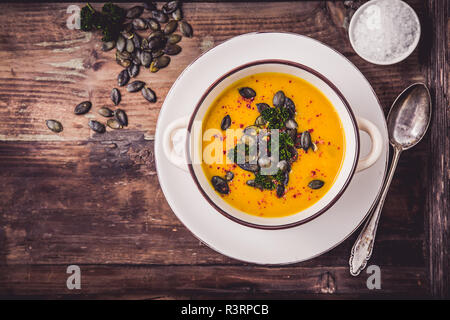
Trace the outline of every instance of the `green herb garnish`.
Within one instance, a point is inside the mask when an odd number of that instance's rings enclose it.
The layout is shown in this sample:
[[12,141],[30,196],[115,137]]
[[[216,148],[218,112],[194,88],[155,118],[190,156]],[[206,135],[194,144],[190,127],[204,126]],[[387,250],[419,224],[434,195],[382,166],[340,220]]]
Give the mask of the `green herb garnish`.
[[268,129],[281,129],[285,127],[285,123],[289,118],[289,113],[286,108],[268,108],[263,110],[262,110],[261,114],[263,118],[267,123],[268,121]]
[[255,177],[254,182],[255,180],[255,185],[263,189],[270,190],[272,190],[276,188],[276,185],[273,180],[274,180],[273,176],[269,175],[263,175],[259,173],[255,173]]
[[87,5],[81,9],[80,16],[80,26],[81,30],[85,31],[89,31],[97,29],[102,31],[103,36],[102,41],[109,41],[116,40],[123,26],[122,25],[125,19],[125,10],[116,5],[110,3],[106,3],[103,7],[101,12],[96,11],[88,2]]

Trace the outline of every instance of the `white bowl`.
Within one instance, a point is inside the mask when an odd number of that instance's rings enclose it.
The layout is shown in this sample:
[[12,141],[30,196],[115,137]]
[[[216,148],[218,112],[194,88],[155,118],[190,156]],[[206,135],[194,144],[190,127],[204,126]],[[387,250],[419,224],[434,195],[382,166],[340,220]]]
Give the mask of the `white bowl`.
[[[262,60],[243,65],[230,71],[212,83],[200,99],[188,122],[186,118],[176,119],[166,129],[164,135],[164,151],[169,161],[183,169],[188,168],[192,178],[201,193],[213,208],[225,216],[236,222],[252,227],[264,229],[280,229],[295,226],[309,221],[319,216],[331,207],[341,196],[350,182],[355,172],[366,169],[376,162],[381,153],[382,140],[381,135],[376,126],[366,119],[354,117],[351,107],[336,87],[326,78],[316,71],[306,66],[291,61],[277,60]],[[310,207],[292,215],[276,218],[269,218],[254,216],[233,207],[217,194],[207,179],[202,168],[202,134],[201,130],[203,119],[213,101],[226,88],[238,80],[251,75],[264,72],[281,72],[304,79],[316,87],[330,100],[339,116],[344,129],[345,139],[345,152],[340,171],[331,188],[321,199]],[[177,156],[173,151],[173,141],[175,130],[186,127],[189,133],[186,143],[186,158]],[[365,158],[359,159],[360,140],[358,129],[368,133],[372,141],[372,149]],[[186,159],[188,164],[186,168]]]
[[391,0],[402,2],[405,6],[409,7],[413,14],[413,18],[416,22],[418,27],[418,31],[415,39],[413,43],[404,54],[394,59],[387,61],[380,61],[374,60],[366,56],[360,51],[358,49],[355,44],[354,33],[356,22],[363,11],[367,7],[376,3],[381,0],[372,0],[367,2],[357,9],[351,19],[348,31],[349,38],[351,45],[354,50],[360,57],[369,62],[374,64],[381,65],[391,65],[402,61],[408,57],[414,51],[418,44],[420,38],[421,32],[421,28],[419,19],[416,13],[406,2],[398,0]]

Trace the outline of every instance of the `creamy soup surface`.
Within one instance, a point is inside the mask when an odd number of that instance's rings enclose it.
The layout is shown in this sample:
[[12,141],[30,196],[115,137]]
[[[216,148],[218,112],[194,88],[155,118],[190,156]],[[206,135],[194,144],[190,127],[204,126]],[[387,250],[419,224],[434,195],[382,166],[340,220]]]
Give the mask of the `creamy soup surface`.
[[[311,206],[326,194],[333,184],[339,172],[343,159],[345,144],[344,130],[338,115],[330,101],[314,86],[305,80],[287,74],[277,73],[260,73],[239,80],[223,91],[212,104],[204,118],[202,126],[203,132],[209,129],[218,129],[222,134],[212,137],[211,141],[203,141],[203,151],[212,143],[223,143],[222,163],[202,163],[203,170],[209,182],[214,176],[225,177],[227,172],[232,172],[234,176],[232,180],[228,182],[229,194],[218,193],[227,203],[240,210],[249,214],[268,218],[288,216],[299,212]],[[225,116],[229,115],[231,119],[230,129],[235,129],[242,134],[243,129],[254,124],[255,120],[260,114],[256,106],[257,103],[266,103],[273,107],[272,98],[280,89],[294,102],[296,110],[295,119],[298,125],[297,132],[309,131],[312,140],[318,148],[305,151],[301,148],[296,149],[298,153],[297,161],[292,162],[288,180],[283,197],[277,197],[276,190],[263,190],[247,185],[247,181],[255,178],[254,173],[241,169],[238,165],[227,160],[227,149],[226,132],[220,128],[222,120]],[[246,99],[240,95],[239,88],[250,87],[257,93],[253,99]],[[323,186],[318,189],[312,189],[307,185],[313,180],[319,180],[323,182]],[[239,138],[231,143],[236,144]]]

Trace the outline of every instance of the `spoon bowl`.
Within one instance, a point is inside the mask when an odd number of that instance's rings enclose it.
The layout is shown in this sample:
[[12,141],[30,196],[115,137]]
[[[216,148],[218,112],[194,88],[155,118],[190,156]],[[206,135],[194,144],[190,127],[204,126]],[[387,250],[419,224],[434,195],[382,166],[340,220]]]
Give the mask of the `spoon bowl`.
[[399,148],[403,150],[407,150],[415,145],[422,139],[426,132],[430,122],[431,116],[431,98],[427,87],[421,83],[415,83],[404,90],[397,98],[394,102],[388,115],[387,123],[390,142],[394,148]]

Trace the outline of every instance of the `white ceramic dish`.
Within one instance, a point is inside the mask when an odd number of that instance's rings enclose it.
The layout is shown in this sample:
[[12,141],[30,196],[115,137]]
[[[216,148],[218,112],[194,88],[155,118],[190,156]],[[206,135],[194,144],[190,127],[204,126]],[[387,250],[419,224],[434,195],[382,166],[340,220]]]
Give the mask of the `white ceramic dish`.
[[349,25],[348,33],[350,42],[354,50],[360,57],[369,62],[374,64],[381,65],[391,65],[402,61],[406,59],[414,51],[418,44],[420,39],[421,30],[420,23],[419,19],[415,11],[405,2],[401,1],[404,5],[410,9],[413,14],[414,20],[418,27],[418,31],[414,40],[413,44],[409,47],[407,51],[400,56],[395,59],[390,60],[386,61],[378,61],[370,58],[365,55],[358,48],[355,44],[354,34],[356,22],[364,10],[371,5],[375,4],[380,0],[372,0],[365,3],[357,9],[353,15]]
[[[236,222],[256,228],[271,229],[280,229],[295,226],[312,220],[330,208],[341,196],[353,177],[354,173],[368,168],[377,161],[381,153],[382,139],[379,131],[375,125],[365,118],[355,118],[351,107],[336,87],[324,76],[305,66],[291,61],[273,60],[260,60],[233,69],[223,75],[212,84],[205,93],[200,96],[189,122],[186,122],[183,118],[174,120],[166,129],[164,136],[164,149],[167,159],[182,169],[186,168],[185,163],[189,163],[189,171],[200,192],[217,211]],[[329,191],[320,200],[310,207],[302,211],[292,215],[276,218],[266,218],[250,215],[233,207],[215,192],[204,174],[202,167],[202,134],[201,130],[203,119],[213,101],[231,84],[247,76],[264,72],[279,72],[295,76],[304,79],[319,89],[332,103],[340,118],[344,129],[345,137],[345,153],[341,168],[335,182]],[[182,129],[180,123],[184,123],[189,133],[186,149],[190,152],[180,157],[173,152],[172,138],[177,130]],[[358,128],[368,133],[372,141],[371,150],[367,156],[358,160],[359,156],[360,142]]]
[[[335,51],[313,39],[299,35],[282,33],[255,33],[239,36],[227,41],[205,53],[185,70],[176,81],[167,96],[159,116],[155,139],[155,152],[158,175],[162,189],[171,207],[179,219],[202,241],[221,253],[240,260],[262,264],[282,264],[302,261],[318,255],[332,248],[341,242],[355,230],[363,220],[378,194],[385,174],[388,155],[388,143],[385,119],[376,97],[367,80],[347,59]],[[241,225],[218,213],[200,193],[190,175],[168,161],[163,151],[163,132],[176,119],[191,115],[200,97],[214,81],[236,67],[259,60],[269,59],[294,61],[307,66],[327,77],[343,94],[357,116],[369,119],[379,130],[382,137],[382,156],[368,169],[355,175],[342,196],[330,209],[312,221],[292,228],[280,230],[262,230]],[[371,144],[366,136],[361,136],[362,154],[366,154]],[[239,50],[243,45],[248,49],[244,53]],[[277,50],[280,46],[287,50]]]

